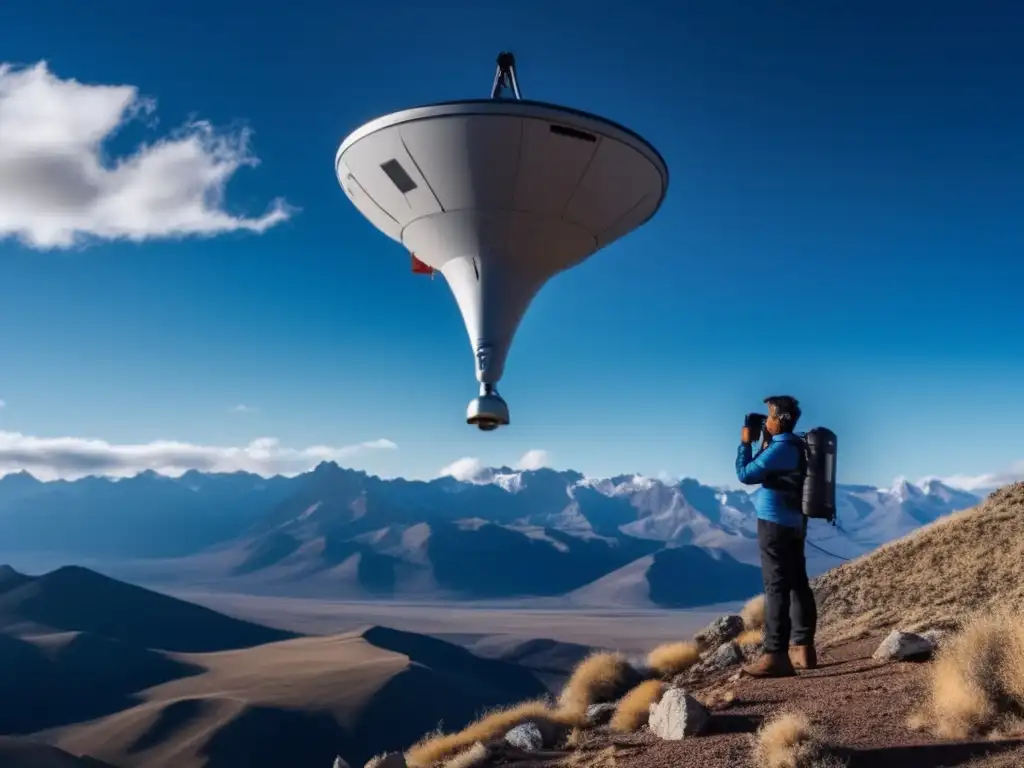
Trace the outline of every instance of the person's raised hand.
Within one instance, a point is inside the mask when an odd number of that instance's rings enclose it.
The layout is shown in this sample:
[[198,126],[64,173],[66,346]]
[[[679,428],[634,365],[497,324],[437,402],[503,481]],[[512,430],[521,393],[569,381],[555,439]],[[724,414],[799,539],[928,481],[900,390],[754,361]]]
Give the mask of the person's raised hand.
[[741,443],[746,444],[750,444],[752,441],[749,427],[742,427],[741,436]]

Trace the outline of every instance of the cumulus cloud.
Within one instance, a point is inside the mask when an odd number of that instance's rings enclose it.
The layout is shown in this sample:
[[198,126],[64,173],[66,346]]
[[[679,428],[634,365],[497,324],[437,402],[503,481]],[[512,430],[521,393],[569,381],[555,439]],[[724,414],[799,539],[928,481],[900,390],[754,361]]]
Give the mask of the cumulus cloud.
[[[494,479],[495,469],[486,466],[480,459],[473,457],[463,457],[447,465],[440,470],[439,477],[448,476],[463,482],[487,483]],[[515,463],[515,468],[521,470],[534,470],[549,466],[550,455],[547,451],[540,449],[530,449]]]
[[931,478],[924,479],[937,479],[948,486],[972,492],[988,490],[1012,483],[1024,481],[1024,461],[1019,461],[1002,471],[977,475],[955,475],[947,477]]
[[516,468],[523,470],[535,470],[550,466],[550,456],[548,452],[542,449],[532,449],[524,453],[517,463]]
[[448,476],[463,482],[472,482],[488,479],[492,474],[490,469],[486,467],[480,459],[469,457],[463,457],[447,465],[440,470],[439,476]]
[[69,248],[89,238],[139,241],[195,235],[206,236],[241,230],[260,233],[288,219],[294,210],[281,199],[274,200],[262,215],[252,218],[227,212],[223,201],[226,184],[240,168],[256,166],[259,162],[250,150],[250,130],[220,131],[204,120],[191,121],[150,144],[141,144],[130,153],[113,159],[104,150],[105,144],[128,122],[153,115],[156,103],[131,85],[95,85],[57,77],[43,60],[33,66],[19,68],[0,62],[0,238],[14,237],[35,249]]
[[307,471],[323,461],[343,461],[375,451],[396,450],[397,444],[384,438],[341,447],[317,445],[299,449],[282,446],[275,437],[259,438],[242,447],[207,446],[173,441],[159,441],[137,444],[114,444],[98,439],[71,437],[48,438],[0,431],[0,476],[25,469],[42,480],[71,479],[91,475],[126,477],[148,469],[171,476],[178,476],[191,469],[209,472],[247,471],[267,476],[275,474],[292,475]]

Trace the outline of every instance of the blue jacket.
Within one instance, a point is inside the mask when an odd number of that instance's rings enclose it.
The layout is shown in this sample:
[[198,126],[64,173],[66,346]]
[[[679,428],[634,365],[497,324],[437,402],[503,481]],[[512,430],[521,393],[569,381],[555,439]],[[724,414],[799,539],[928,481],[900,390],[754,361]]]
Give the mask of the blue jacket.
[[[743,484],[752,485],[761,483],[769,473],[797,469],[799,465],[802,438],[789,432],[773,436],[771,443],[752,459],[752,446],[748,444],[741,444],[737,455],[736,468],[738,480]],[[759,519],[790,527],[803,528],[805,519],[800,508],[794,505],[781,492],[761,487],[753,495],[753,502]]]

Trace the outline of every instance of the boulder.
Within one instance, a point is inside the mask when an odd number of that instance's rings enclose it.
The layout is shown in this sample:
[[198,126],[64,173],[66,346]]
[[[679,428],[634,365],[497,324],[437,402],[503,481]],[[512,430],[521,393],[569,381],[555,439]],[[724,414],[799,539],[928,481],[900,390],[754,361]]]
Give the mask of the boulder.
[[365,768],[407,768],[404,752],[392,752],[373,757],[366,763]]
[[651,732],[660,738],[667,740],[679,740],[698,735],[708,726],[711,716],[706,707],[681,688],[669,688],[658,703],[650,705],[649,727]]
[[919,633],[921,637],[929,641],[932,645],[934,649],[938,649],[950,636],[952,634],[949,630],[936,628]]
[[893,630],[882,642],[873,654],[872,658],[885,661],[898,660],[905,661],[926,659],[931,657],[935,649],[935,645],[927,638],[915,633]]
[[586,712],[586,720],[591,727],[601,726],[607,724],[612,718],[617,707],[617,702],[601,703],[589,706]]
[[705,658],[701,663],[702,672],[716,672],[741,663],[744,661],[744,656],[738,645],[734,641],[729,641],[722,644]]
[[531,722],[521,724],[511,729],[505,736],[505,741],[512,746],[527,752],[532,752],[540,750],[545,746],[544,741],[545,741],[540,729],[536,723]]
[[333,768],[349,768],[348,763],[339,756],[334,759]]
[[716,648],[722,644],[738,637],[744,631],[744,622],[741,616],[735,615],[725,615],[715,620],[704,629],[695,635],[694,640],[701,648]]

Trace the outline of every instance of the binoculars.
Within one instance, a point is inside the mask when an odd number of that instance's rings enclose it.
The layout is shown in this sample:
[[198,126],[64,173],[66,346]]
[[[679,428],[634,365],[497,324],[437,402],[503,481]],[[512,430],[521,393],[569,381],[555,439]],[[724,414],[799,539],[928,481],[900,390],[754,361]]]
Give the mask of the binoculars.
[[749,413],[745,416],[744,425],[750,432],[751,442],[756,442],[760,439],[762,431],[764,431],[767,419],[767,415],[758,413]]

